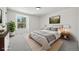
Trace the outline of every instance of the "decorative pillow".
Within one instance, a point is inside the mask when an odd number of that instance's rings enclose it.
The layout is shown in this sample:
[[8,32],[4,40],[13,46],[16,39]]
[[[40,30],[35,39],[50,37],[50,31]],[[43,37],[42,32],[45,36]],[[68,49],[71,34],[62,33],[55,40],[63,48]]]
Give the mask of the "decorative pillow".
[[51,27],[51,31],[58,31],[58,28],[55,28]]
[[51,30],[51,27],[45,27],[44,30]]

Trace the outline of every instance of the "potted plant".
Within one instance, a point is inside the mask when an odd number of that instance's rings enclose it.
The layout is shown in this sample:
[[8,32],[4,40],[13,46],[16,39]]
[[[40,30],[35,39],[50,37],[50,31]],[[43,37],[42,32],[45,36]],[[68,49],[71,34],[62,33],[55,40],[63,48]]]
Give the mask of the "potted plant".
[[9,32],[10,36],[10,37],[14,36],[14,33],[16,26],[14,21],[10,21],[9,23],[8,21],[7,28]]

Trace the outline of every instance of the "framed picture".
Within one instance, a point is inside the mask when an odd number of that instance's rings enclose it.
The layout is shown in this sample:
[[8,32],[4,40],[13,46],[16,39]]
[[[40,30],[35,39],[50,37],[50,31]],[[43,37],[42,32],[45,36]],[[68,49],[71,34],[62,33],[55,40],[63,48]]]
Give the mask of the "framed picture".
[[0,23],[2,23],[2,10],[0,8]]
[[55,16],[49,17],[49,24],[59,24],[60,22],[60,15]]

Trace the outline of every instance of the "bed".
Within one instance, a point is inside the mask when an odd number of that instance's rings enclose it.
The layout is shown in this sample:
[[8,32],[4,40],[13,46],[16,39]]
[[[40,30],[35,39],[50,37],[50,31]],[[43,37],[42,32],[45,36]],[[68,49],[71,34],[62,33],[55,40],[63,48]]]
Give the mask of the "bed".
[[[38,31],[34,31],[29,34],[27,38],[27,41],[29,45],[30,45],[33,51],[38,51],[36,50],[40,51],[41,50],[42,51],[50,49],[52,44],[56,41],[57,41],[60,36],[60,33],[58,33],[58,28],[49,27],[49,29],[47,26],[47,29],[40,30]],[[30,43],[31,44],[29,44],[29,43]]]

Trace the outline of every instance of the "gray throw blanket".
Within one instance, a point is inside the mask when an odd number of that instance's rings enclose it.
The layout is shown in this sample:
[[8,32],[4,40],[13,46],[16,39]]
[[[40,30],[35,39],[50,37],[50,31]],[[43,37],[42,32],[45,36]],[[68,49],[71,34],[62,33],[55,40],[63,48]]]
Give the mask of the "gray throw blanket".
[[42,48],[45,49],[45,50],[50,48],[51,46],[50,45],[57,40],[58,36],[59,38],[58,32],[55,32],[47,30],[41,30],[39,31],[30,32],[32,33],[30,35],[32,39],[41,45],[42,45]]
[[37,35],[41,35],[44,36],[47,40],[49,44],[51,41],[56,39],[56,38],[55,34],[51,34],[47,32],[43,31],[40,30],[40,31],[33,32],[39,34]]

